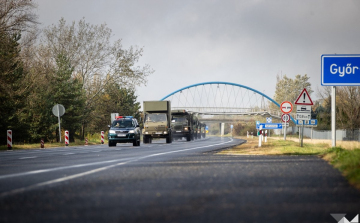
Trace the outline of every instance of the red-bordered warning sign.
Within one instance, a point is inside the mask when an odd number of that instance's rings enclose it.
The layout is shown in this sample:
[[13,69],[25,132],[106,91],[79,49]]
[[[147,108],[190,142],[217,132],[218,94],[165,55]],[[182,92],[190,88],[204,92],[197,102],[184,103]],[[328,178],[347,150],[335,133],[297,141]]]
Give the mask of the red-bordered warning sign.
[[295,102],[296,105],[313,105],[313,101],[311,99],[309,94],[306,89],[307,88],[304,88],[300,95],[298,97],[296,101]]
[[286,114],[291,113],[292,109],[293,111],[293,106],[291,102],[287,101],[285,101],[281,103],[280,108],[282,112]]

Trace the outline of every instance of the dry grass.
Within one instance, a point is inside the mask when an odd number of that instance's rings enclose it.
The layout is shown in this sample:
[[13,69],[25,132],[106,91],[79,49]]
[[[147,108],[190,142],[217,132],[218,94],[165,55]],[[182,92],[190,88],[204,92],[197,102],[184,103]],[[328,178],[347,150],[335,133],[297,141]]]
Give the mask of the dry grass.
[[302,147],[297,143],[292,140],[287,140],[285,141],[280,138],[272,138],[274,137],[268,138],[268,143],[262,142],[262,147],[258,147],[258,137],[250,138],[239,137],[248,141],[241,145],[219,152],[219,154],[228,155],[316,155],[321,153],[325,151],[329,146],[325,143],[320,142],[315,144],[304,143],[304,146]]
[[[336,141],[336,145],[337,147],[341,147],[344,149],[351,150],[360,148],[360,142],[356,141]],[[310,144],[325,144],[329,146],[327,147],[332,147],[332,140],[320,139],[303,139],[303,143]],[[297,142],[299,142],[299,138],[297,137],[287,137],[287,140],[291,140]],[[272,137],[273,139],[282,140],[283,140],[283,137]]]

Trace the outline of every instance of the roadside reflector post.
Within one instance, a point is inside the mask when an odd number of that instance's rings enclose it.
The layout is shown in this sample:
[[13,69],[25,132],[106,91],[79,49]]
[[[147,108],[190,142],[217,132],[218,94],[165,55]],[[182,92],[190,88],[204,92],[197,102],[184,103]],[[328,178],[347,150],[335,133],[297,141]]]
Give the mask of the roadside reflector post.
[[267,130],[265,130],[265,142],[267,142]]
[[258,147],[261,147],[262,137],[262,126],[260,126],[259,129],[259,142]]
[[67,130],[65,130],[65,145],[68,146],[69,144],[69,131]]
[[12,150],[12,130],[7,130],[7,144],[8,150]]
[[88,138],[85,138],[85,146],[88,146]]
[[104,144],[104,131],[101,131],[101,144]]
[[41,148],[44,148],[44,139],[42,137],[41,142]]

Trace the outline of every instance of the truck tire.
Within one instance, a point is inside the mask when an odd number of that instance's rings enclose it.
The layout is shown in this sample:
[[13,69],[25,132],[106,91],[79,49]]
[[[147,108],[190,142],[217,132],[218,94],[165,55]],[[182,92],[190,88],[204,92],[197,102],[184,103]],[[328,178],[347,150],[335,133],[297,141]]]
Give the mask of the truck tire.
[[151,143],[148,141],[150,141],[148,136],[145,136],[144,134],[143,138],[143,142],[144,144],[149,143]]
[[187,135],[186,139],[187,141],[191,141],[191,135],[189,135],[191,134]]
[[171,143],[172,142],[172,138],[170,133],[166,138],[166,143]]

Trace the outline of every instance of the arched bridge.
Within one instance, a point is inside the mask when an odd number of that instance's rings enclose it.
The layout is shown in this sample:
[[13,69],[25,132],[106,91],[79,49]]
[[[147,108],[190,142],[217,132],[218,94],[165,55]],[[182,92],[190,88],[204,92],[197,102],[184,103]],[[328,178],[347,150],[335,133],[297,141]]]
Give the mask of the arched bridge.
[[[229,82],[204,82],[202,83],[190,85],[177,90],[160,99],[163,100],[170,100],[172,104],[172,109],[183,109],[204,115],[233,115],[239,116],[248,115],[264,115],[276,118],[281,118],[280,105],[270,97],[259,91],[243,85]],[[225,117],[221,120],[227,119]]]

